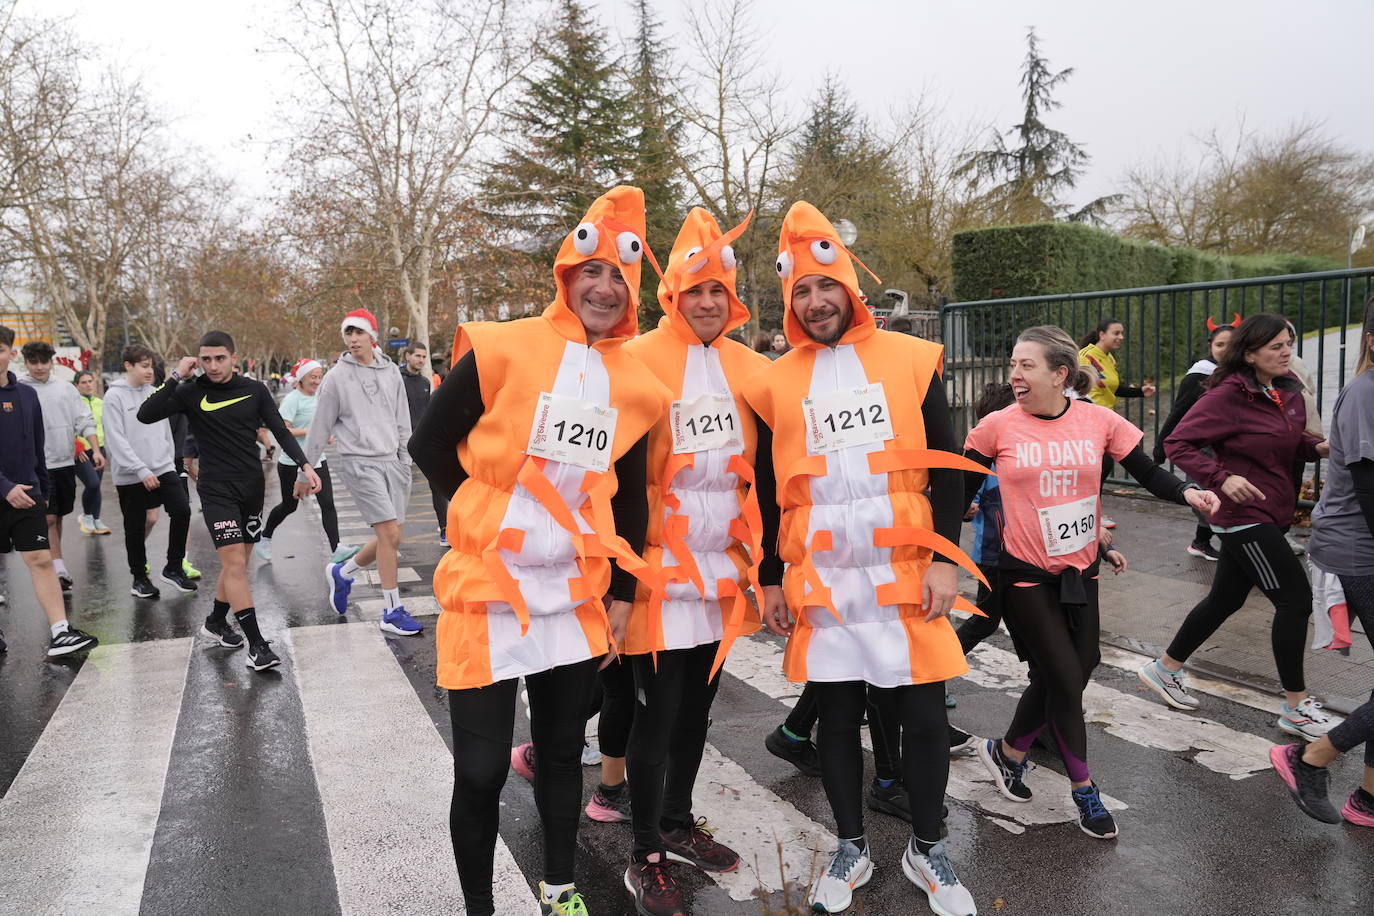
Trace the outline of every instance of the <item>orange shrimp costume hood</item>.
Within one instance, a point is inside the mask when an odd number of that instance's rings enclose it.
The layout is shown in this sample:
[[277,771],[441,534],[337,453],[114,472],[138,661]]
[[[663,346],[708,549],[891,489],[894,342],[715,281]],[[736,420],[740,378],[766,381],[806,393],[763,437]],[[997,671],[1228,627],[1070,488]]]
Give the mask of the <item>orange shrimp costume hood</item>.
[[[602,600],[609,586],[611,556],[632,574],[648,576],[648,567],[615,532],[609,502],[617,487],[614,463],[649,431],[669,404],[668,392],[622,345],[636,332],[639,276],[645,248],[643,194],[635,187],[617,187],[593,202],[584,219],[563,241],[555,262],[556,297],[540,316],[502,323],[476,321],[459,327],[452,350],[454,361],[473,352],[485,411],[457,449],[457,457],[469,475],[451,501],[446,524],[452,546],[435,572],[435,593],[442,609],[437,628],[439,687],[469,689],[582,661],[608,651],[608,626]],[[588,346],[583,324],[568,302],[567,272],[594,258],[618,267],[628,287],[629,305],[609,336]]]
[[[860,299],[854,264],[832,225],[813,205],[798,201],[784,218],[776,264],[787,309],[783,326],[793,348],[745,385],[745,398],[772,431],[778,501],[782,511],[778,551],[788,567],[783,583],[787,602],[798,620],[785,652],[784,669],[790,681],[865,681],[881,688],[941,681],[967,673],[968,669],[949,620],[923,621],[922,578],[936,549],[982,579],[973,563],[955,544],[935,533],[926,492],[930,468],[985,469],[953,453],[928,449],[921,406],[932,383],[941,385],[943,347],[911,336],[881,331]],[[812,340],[790,306],[795,281],[813,274],[833,278],[848,291],[853,313],[850,325],[833,348]],[[970,603],[959,597],[955,606],[978,613]]]
[[[657,295],[665,313],[657,328],[625,345],[672,392],[673,406],[650,433],[648,470],[650,519],[644,555],[659,582],[651,586],[640,583],[623,650],[632,655],[722,642],[711,675],[723,661],[735,637],[758,630],[758,615],[744,591],[757,584],[757,568],[762,557],[760,512],[752,485],[757,429],[741,393],[745,381],[769,365],[766,357],[723,335],[749,321],[750,313],[735,292],[736,262],[731,243],[742,234],[750,219],[724,235],[705,209],[692,208],[675,242]],[[679,296],[688,289],[711,280],[720,282],[727,292],[728,314],[720,335],[705,345],[678,309]]]

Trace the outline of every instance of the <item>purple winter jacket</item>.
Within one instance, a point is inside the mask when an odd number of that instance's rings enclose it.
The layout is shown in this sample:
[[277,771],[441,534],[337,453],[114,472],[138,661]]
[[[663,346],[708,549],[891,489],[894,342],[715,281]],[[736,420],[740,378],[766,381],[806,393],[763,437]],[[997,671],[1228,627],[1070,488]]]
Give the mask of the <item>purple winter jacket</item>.
[[[1286,529],[1291,524],[1296,504],[1295,468],[1302,462],[1317,461],[1316,446],[1320,440],[1305,432],[1306,408],[1298,379],[1291,374],[1273,380],[1282,402],[1282,409],[1266,394],[1250,371],[1230,374],[1200,398],[1163,443],[1166,455],[1193,480],[1217,493],[1222,505],[1217,513],[1207,518],[1210,524],[1225,528],[1268,521]],[[1221,484],[1231,475],[1242,475],[1267,498],[1238,504],[1221,494]],[[1211,447],[1212,456],[1202,450]]]

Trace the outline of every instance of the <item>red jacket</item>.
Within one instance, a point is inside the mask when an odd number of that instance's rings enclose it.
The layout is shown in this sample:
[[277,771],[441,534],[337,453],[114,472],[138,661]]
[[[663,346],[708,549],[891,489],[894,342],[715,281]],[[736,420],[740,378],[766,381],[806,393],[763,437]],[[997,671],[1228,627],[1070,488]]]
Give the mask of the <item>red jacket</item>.
[[[1167,456],[1192,479],[1220,495],[1221,509],[1207,520],[1213,525],[1225,528],[1268,521],[1285,528],[1291,524],[1296,502],[1295,467],[1318,458],[1315,448],[1319,440],[1305,432],[1306,408],[1299,381],[1292,374],[1273,380],[1283,406],[1268,397],[1249,371],[1228,375],[1200,398],[1163,443]],[[1266,499],[1237,504],[1220,493],[1221,484],[1231,475],[1241,475],[1264,494]],[[1213,454],[1202,451],[1209,446]]]

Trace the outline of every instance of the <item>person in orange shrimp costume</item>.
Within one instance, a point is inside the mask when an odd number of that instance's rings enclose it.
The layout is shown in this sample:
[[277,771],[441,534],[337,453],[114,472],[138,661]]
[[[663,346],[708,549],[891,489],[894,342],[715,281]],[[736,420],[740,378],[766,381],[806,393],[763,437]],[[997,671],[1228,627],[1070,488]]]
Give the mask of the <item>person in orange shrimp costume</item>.
[[862,765],[859,731],[868,686],[895,690],[902,737],[902,771],[909,798],[913,834],[902,859],[903,871],[930,896],[939,913],[974,913],[973,900],[954,874],[939,838],[948,759],[944,682],[969,670],[948,617],[951,607],[973,608],[957,594],[956,565],[981,575],[957,545],[961,520],[962,470],[986,471],[959,455],[941,377],[943,350],[938,344],[879,329],[862,301],[853,262],[830,222],[812,205],[798,201],[784,217],[776,266],[784,289],[784,329],[792,349],[745,385],[746,400],[771,431],[777,498],[782,514],[778,552],[787,564],[782,601],[765,594],[764,624],[789,638],[783,665],[789,680],[810,682],[818,702],[820,771],[841,839],[830,867],[811,889],[812,904],[821,912],[837,912],[850,906],[853,890],[868,881],[873,867],[863,830]]
[[539,902],[544,914],[583,912],[584,901],[572,883],[582,784],[580,762],[584,725],[597,671],[623,642],[637,576],[651,575],[640,556],[648,512],[645,475],[649,431],[669,405],[669,392],[622,344],[636,333],[640,268],[646,249],[643,193],[635,187],[617,187],[596,200],[559,248],[554,269],[556,296],[540,316],[503,323],[483,322],[461,325],[454,342],[455,367],[435,394],[410,444],[416,463],[450,500],[447,523],[451,547],[435,571],[434,590],[442,609],[437,626],[438,684],[446,689],[454,735],[455,786],[451,814],[452,839],[468,914],[493,914],[492,874],[499,815],[499,794],[510,762],[517,684],[523,676],[529,696],[535,767],[535,794],[543,825],[544,873]]
[[[626,881],[639,913],[668,914],[683,912],[682,894],[666,864],[668,853],[708,871],[731,871],[739,866],[739,855],[695,825],[691,794],[704,749],[710,708],[719,682],[719,669],[736,637],[758,630],[758,616],[745,591],[758,583],[765,536],[754,481],[757,422],[740,394],[743,382],[769,365],[767,358],[723,335],[747,323],[751,314],[735,293],[736,259],[732,245],[750,220],[724,234],[706,209],[692,208],[677,236],[657,295],[665,313],[657,328],[625,345],[673,393],[673,405],[650,433],[648,470],[650,518],[645,557],[659,580],[656,585],[640,584],[623,651],[631,657],[639,703],[631,729],[627,755],[634,844]],[[773,556],[770,584],[780,584],[781,566]]]

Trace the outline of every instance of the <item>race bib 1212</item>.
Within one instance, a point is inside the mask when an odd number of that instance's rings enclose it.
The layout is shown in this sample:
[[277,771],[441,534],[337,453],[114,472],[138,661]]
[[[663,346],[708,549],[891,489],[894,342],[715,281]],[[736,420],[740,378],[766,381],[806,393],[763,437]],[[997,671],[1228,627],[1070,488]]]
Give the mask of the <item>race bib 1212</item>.
[[842,389],[831,393],[803,399],[802,403],[806,427],[808,450],[809,454],[820,454],[858,445],[884,442],[895,436],[882,382],[875,382],[867,385]]

